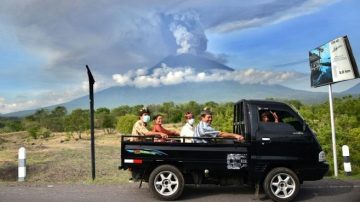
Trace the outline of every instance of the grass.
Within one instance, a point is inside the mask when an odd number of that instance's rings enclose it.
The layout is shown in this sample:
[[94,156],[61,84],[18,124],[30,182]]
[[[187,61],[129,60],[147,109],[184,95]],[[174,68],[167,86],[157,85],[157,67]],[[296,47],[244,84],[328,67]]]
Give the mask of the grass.
[[27,152],[26,157],[27,170],[26,183],[37,184],[65,184],[69,183],[90,184],[120,184],[127,183],[129,176],[129,172],[118,169],[120,154],[120,138],[119,134],[105,134],[101,131],[97,131],[95,137],[96,179],[93,181],[91,177],[90,137],[83,134],[83,139],[77,140],[73,138],[66,142],[66,133],[57,133],[46,139],[29,139],[26,132],[16,133],[0,134],[0,183],[17,183],[18,150],[21,146],[25,147]]
[[349,176],[347,176],[347,175],[343,173],[339,173],[338,176],[339,177],[329,176],[326,178],[334,179],[349,180],[360,180],[360,174],[352,174]]

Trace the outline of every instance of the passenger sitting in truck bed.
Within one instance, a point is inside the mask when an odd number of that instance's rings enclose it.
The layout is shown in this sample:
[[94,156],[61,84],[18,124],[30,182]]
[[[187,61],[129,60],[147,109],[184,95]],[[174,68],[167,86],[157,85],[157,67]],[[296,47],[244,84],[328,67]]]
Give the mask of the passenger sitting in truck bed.
[[194,117],[193,113],[189,112],[186,112],[184,118],[185,116],[185,124],[182,128],[180,134],[181,137],[188,137],[184,139],[186,143],[190,143],[192,142],[192,138],[194,135]]
[[163,121],[163,116],[159,114],[157,115],[155,115],[154,118],[153,132],[159,132],[167,134],[169,136],[179,136],[179,133],[177,131],[169,130],[165,129],[162,125]]
[[279,119],[276,113],[271,111],[266,111],[262,113],[261,116],[261,121],[264,122],[273,122],[278,123],[279,121]]
[[[155,136],[163,138],[167,138],[169,136],[166,134],[161,132],[157,132],[149,131],[146,126],[147,126],[147,124],[150,120],[150,112],[148,109],[144,108],[140,110],[139,115],[139,119],[134,125],[132,131],[132,135],[135,136]],[[133,138],[132,141],[136,141],[140,140],[141,141],[145,139],[140,138]]]
[[245,139],[242,135],[224,132],[218,131],[211,127],[212,119],[212,112],[207,108],[206,108],[200,113],[201,119],[199,123],[195,128],[194,137],[194,141],[197,143],[208,143],[209,141],[205,139],[200,139],[203,138],[214,138],[218,137],[229,138],[233,138],[237,140],[238,141],[242,141]]

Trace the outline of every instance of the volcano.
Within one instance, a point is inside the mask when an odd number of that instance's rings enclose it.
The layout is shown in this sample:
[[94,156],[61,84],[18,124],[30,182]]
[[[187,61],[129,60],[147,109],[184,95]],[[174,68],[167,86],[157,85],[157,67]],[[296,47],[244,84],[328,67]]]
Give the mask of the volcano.
[[[149,105],[172,101],[175,103],[184,103],[192,100],[198,102],[203,103],[208,101],[223,102],[235,102],[242,99],[264,99],[268,98],[285,99],[295,99],[307,103],[316,103],[325,101],[327,98],[327,93],[321,92],[311,92],[291,89],[280,85],[243,84],[233,81],[211,81],[207,82],[186,82],[173,85],[162,85],[155,87],[138,88],[134,86],[114,86],[95,93],[95,108],[103,107],[112,108],[124,105],[129,105],[131,106],[139,104]],[[161,68],[165,65],[170,68],[185,67],[190,67],[197,72],[210,72],[214,70],[227,71],[234,71],[234,69],[215,61],[202,56],[198,56],[190,54],[183,54],[179,55],[173,55],[166,57],[158,63],[148,70],[150,74],[157,68]],[[87,95],[65,103],[51,106],[45,108],[51,110],[58,106],[65,106],[70,111],[78,108],[87,109],[89,104],[88,96]],[[29,115],[35,113],[36,109],[10,113],[0,116],[15,116],[20,117]],[[357,94],[359,91],[359,84],[343,93],[335,93],[334,96],[343,96],[346,94]]]
[[164,64],[169,67],[173,68],[180,67],[191,67],[197,71],[200,72],[209,72],[212,70],[218,70],[233,71],[235,70],[231,68],[214,60],[209,59],[203,56],[201,56],[190,54],[181,54],[179,55],[170,55],[161,60],[161,61],[152,67],[151,67],[149,72],[153,72],[155,70],[153,69],[161,68]]

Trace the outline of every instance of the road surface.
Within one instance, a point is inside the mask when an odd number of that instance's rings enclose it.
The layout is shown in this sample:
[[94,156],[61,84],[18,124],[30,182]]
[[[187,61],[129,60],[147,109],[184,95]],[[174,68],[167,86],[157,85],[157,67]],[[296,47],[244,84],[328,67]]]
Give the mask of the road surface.
[[[0,202],[15,202],[20,201],[35,202],[48,201],[55,202],[72,201],[81,202],[120,201],[124,202],[131,201],[141,202],[150,201],[157,201],[152,196],[145,182],[142,188],[138,189],[138,183],[123,185],[36,185],[8,185],[0,184]],[[351,180],[324,179],[324,180],[312,182],[306,182],[302,185],[298,196],[294,201],[316,201],[337,202],[341,201],[352,202],[360,202],[360,180]],[[254,202],[254,190],[249,187],[221,187],[212,185],[198,187],[190,186],[186,186],[183,194],[179,201],[197,201],[201,202],[222,201],[249,201]],[[256,201],[271,201],[262,192]]]

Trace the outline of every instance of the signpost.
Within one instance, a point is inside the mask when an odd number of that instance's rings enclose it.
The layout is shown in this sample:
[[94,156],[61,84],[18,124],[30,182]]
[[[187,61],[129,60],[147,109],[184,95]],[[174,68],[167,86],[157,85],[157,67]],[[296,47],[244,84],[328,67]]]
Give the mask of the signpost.
[[90,120],[91,138],[91,158],[92,176],[93,181],[95,178],[95,154],[94,135],[94,101],[93,88],[95,81],[91,72],[88,66],[89,65],[86,65],[89,83],[89,89],[90,107]]
[[309,52],[309,56],[311,73],[311,87],[317,87],[327,85],[329,86],[329,100],[330,110],[331,124],[332,140],[332,144],[334,167],[334,174],[336,178],[338,175],[337,159],[336,148],[336,144],[335,125],[333,109],[332,84],[337,82],[359,78],[359,74],[355,60],[351,48],[349,41],[346,35],[335,39],[321,46],[314,49]]
[[332,84],[330,84],[328,85],[329,89],[329,96],[330,114],[331,123],[332,141],[333,158],[334,168],[334,176],[337,177],[338,175],[337,157],[336,148],[336,143],[335,122],[333,110],[333,105],[332,88]]

